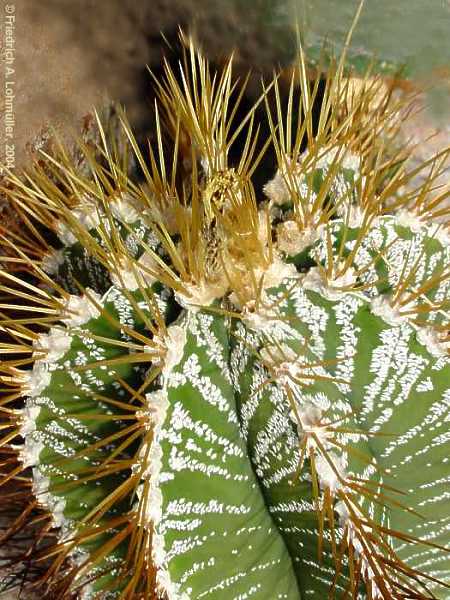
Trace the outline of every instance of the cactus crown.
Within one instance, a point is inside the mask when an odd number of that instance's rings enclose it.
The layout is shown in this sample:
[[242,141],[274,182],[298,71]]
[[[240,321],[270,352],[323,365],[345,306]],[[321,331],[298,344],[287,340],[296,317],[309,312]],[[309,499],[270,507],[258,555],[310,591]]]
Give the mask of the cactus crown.
[[[189,39],[178,77],[166,63],[164,80],[156,82],[156,143],[142,152],[122,112],[105,122],[97,115],[97,140],[78,142],[78,160],[60,143],[19,176],[10,174],[5,190],[23,225],[3,236],[1,321],[2,351],[11,357],[2,363],[4,433],[2,475],[5,513],[16,515],[3,540],[32,539],[27,549],[13,544],[12,558],[33,572],[49,598],[252,598],[444,598],[450,564],[444,547],[448,541],[449,300],[449,228],[443,221],[445,194],[432,190],[442,154],[420,167],[432,167],[422,186],[407,188],[420,169],[407,171],[408,151],[397,142],[405,100],[394,100],[381,79],[368,74],[357,83],[343,75],[344,59],[327,70],[318,117],[319,78],[311,83],[303,53],[287,83],[277,75],[251,110],[236,122],[244,90],[232,76],[232,60],[215,73]],[[252,179],[269,147],[279,163],[259,195]],[[259,141],[261,107],[271,135]],[[240,156],[232,162],[229,154],[239,144]]]

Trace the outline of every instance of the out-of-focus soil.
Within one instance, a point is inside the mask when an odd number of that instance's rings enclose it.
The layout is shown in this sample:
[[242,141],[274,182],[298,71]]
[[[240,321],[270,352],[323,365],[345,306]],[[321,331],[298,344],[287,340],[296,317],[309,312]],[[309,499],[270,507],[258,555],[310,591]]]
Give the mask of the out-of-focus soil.
[[[223,56],[238,45],[237,61],[244,65],[253,65],[260,69],[274,64],[276,57],[271,55],[269,43],[265,43],[258,24],[248,10],[245,26],[238,10],[228,6],[226,2],[214,0],[146,0],[138,2],[134,0],[15,0],[15,95],[14,110],[15,122],[14,141],[16,149],[16,167],[22,166],[26,160],[26,147],[46,126],[51,125],[65,132],[78,127],[81,117],[108,98],[117,100],[125,105],[131,122],[138,131],[147,125],[149,111],[146,93],[152,82],[146,66],[154,67],[160,63],[162,52],[167,48],[161,34],[173,36],[180,24],[184,27],[194,27],[210,55]],[[4,149],[4,127],[0,127],[0,155]]]

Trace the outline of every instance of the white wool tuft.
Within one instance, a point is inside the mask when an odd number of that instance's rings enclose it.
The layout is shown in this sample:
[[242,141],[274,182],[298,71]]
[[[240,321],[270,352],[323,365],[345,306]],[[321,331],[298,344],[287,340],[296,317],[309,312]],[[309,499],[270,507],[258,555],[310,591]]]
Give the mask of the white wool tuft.
[[[353,547],[355,557],[360,559],[361,563],[360,567],[362,575],[367,584],[371,586],[371,596],[373,600],[383,599],[384,597],[376,584],[374,580],[374,572],[369,561],[365,555],[365,549],[359,538],[360,533],[359,528],[354,525],[349,508],[345,502],[340,501],[335,504],[334,510],[338,513],[339,519],[339,523],[340,527],[345,528],[347,541],[348,545]],[[359,507],[352,503],[352,510],[359,519],[366,520]],[[370,537],[372,533],[371,528],[367,525],[362,524],[361,528],[367,532]],[[371,557],[371,561],[376,564],[377,560]],[[381,567],[378,572],[383,572]],[[389,581],[386,586],[390,587]]]
[[163,371],[162,369],[163,375],[167,377],[171,372],[180,362],[182,360],[186,342],[186,328],[178,325],[173,325],[169,326],[165,340],[167,351],[164,362]]
[[279,251],[283,252],[289,256],[292,256],[300,253],[315,242],[319,237],[319,227],[314,229],[310,227],[302,230],[299,229],[298,225],[295,221],[289,220],[278,225],[277,230],[277,247]]
[[33,438],[33,432],[26,435],[24,443],[20,448],[19,454],[19,458],[22,463],[24,468],[33,467],[39,464],[39,457],[41,452],[44,448],[44,444],[40,441]]
[[128,192],[123,192],[118,194],[112,198],[109,206],[113,215],[120,221],[130,224],[136,222],[140,216],[134,199]]
[[[307,438],[306,439],[307,448],[314,449],[318,447],[318,442],[326,449],[329,445],[329,439],[332,437],[333,433],[329,428],[329,421],[323,418],[323,413],[321,409],[311,404],[307,404],[304,406],[299,406],[297,410],[300,423],[297,423],[299,435],[301,439]],[[295,415],[291,415],[293,416],[296,421]]]
[[[80,296],[74,295],[70,295],[65,307],[65,315],[61,320],[69,326],[76,327],[83,325],[93,318],[97,318],[101,313],[87,295]],[[88,288],[86,290],[93,299],[99,304],[101,304],[101,298],[96,292]]]
[[345,289],[355,284],[357,280],[355,270],[351,267],[347,268],[342,276],[327,279],[325,271],[317,267],[312,267],[305,275],[302,280],[302,286],[306,289],[317,292],[329,300],[337,300],[341,298],[343,294],[348,293]]
[[[79,226],[89,231],[90,230],[98,227],[100,220],[100,215],[97,202],[86,194],[84,194],[80,203],[71,210],[71,216],[75,219]],[[61,242],[67,246],[73,245],[78,240],[71,226],[61,221],[59,221],[56,228],[56,232]]]
[[37,466],[33,470],[33,492],[39,504],[49,511],[52,517],[54,526],[58,528],[63,528],[69,521],[64,515],[65,499],[61,497],[56,496],[49,491],[50,483],[50,479],[41,473],[39,468]]
[[425,222],[420,219],[420,217],[413,212],[406,208],[402,208],[395,213],[396,222],[401,226],[409,228],[413,233],[417,233],[425,226]]
[[20,435],[25,438],[36,430],[36,421],[39,415],[41,408],[40,406],[32,404],[29,399],[21,412],[21,418]]
[[33,397],[37,396],[50,384],[51,374],[48,369],[48,365],[43,361],[39,360],[34,362],[32,370],[24,373],[25,390],[28,396]]
[[132,264],[127,258],[122,257],[119,262],[119,274],[115,273],[112,273],[111,278],[112,282],[116,287],[120,287],[124,286],[128,291],[135,291],[142,285],[150,287],[158,279],[154,275],[149,273],[147,269],[151,270],[155,270],[157,264],[153,256],[149,252],[144,252],[137,262]]
[[41,360],[46,363],[53,363],[57,361],[66,354],[71,345],[72,337],[68,331],[59,327],[55,327],[50,330],[48,334],[39,334],[38,338],[33,343],[33,347],[36,353],[45,353],[45,356]]
[[185,293],[179,292],[175,292],[175,299],[180,305],[196,312],[204,306],[209,306],[217,299],[222,298],[228,287],[224,282],[207,282],[203,280],[198,284],[184,284]]
[[342,483],[340,479],[346,479],[346,461],[343,456],[339,456],[333,452],[328,452],[327,455],[328,460],[320,454],[315,460],[315,466],[319,482],[321,489],[325,489],[328,488],[332,494],[342,487]]
[[416,335],[419,342],[426,347],[426,348],[431,355],[437,357],[446,356],[450,358],[449,349],[450,351],[450,342],[441,339],[439,332],[430,327],[418,328]]
[[64,262],[64,255],[63,250],[52,250],[44,255],[41,263],[41,267],[44,272],[50,275],[54,275],[58,272],[59,268]]
[[412,309],[415,305],[413,301],[400,307],[391,305],[388,298],[383,296],[378,296],[372,300],[371,305],[372,313],[381,318],[386,323],[393,326],[398,325],[408,320],[410,316],[401,312],[401,310],[407,311]]

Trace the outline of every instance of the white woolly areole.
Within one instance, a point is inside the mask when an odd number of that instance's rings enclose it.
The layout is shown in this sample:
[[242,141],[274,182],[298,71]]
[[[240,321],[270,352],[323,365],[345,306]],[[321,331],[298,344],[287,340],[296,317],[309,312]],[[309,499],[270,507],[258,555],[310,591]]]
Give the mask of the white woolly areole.
[[[144,508],[144,526],[153,526],[152,545],[151,551],[152,555],[152,560],[156,568],[156,580],[158,591],[165,594],[168,600],[178,600],[184,596],[180,596],[177,585],[172,581],[168,569],[164,536],[159,532],[158,527],[162,517],[163,498],[159,480],[162,467],[162,449],[160,443],[161,430],[166,417],[167,409],[169,404],[167,390],[166,388],[146,394],[146,411],[153,425],[153,438],[150,449],[144,445],[140,452],[141,459],[146,461],[143,466],[143,476],[148,482],[148,490]],[[137,489],[137,494],[140,502],[144,493],[145,487],[142,483]]]
[[[268,346],[264,347],[260,350],[260,355],[263,363],[271,369],[279,385],[290,387],[296,394],[299,384],[306,386],[311,385],[313,380],[305,375],[312,373],[312,369],[304,364],[304,357],[300,356],[290,347],[286,343],[282,343],[272,347]],[[297,421],[294,415],[292,415],[295,422]]]
[[64,262],[64,255],[63,250],[52,250],[44,255],[41,263],[41,267],[44,272],[50,275],[54,275],[58,272],[59,268]]
[[165,343],[167,350],[162,371],[163,375],[167,377],[182,359],[186,342],[186,328],[179,325],[173,324],[167,328],[167,335],[165,338]]
[[299,229],[298,225],[295,221],[289,220],[278,225],[277,230],[277,249],[282,252],[290,256],[298,254],[311,245],[319,238],[319,228],[314,229],[309,227],[303,230]]
[[71,246],[76,243],[77,239],[70,229],[67,224],[62,221],[59,221],[56,226],[56,233],[60,241],[66,246]]
[[[308,404],[297,409],[298,415],[300,421],[297,425],[299,436],[302,440],[306,438],[306,445],[308,449],[316,449],[318,446],[318,442],[326,449],[329,445],[329,440],[332,435],[332,431],[328,429],[328,422],[323,420],[323,414],[321,409],[311,404]],[[296,422],[297,420],[293,413],[292,416]]]
[[[327,169],[332,165],[338,163],[341,168],[358,172],[361,166],[361,156],[350,152],[344,147],[332,147],[321,154],[320,158],[314,163],[312,163],[312,166],[317,169]],[[304,155],[308,153],[304,153]]]
[[371,309],[372,313],[381,318],[386,323],[393,326],[401,324],[409,319],[410,315],[402,313],[401,310],[407,311],[415,307],[414,301],[400,307],[397,305],[393,307],[389,301],[389,298],[382,296],[378,296],[371,301]]
[[172,581],[168,570],[167,559],[164,537],[159,531],[159,524],[162,518],[163,498],[159,480],[162,467],[162,449],[160,443],[161,433],[169,405],[167,388],[171,371],[182,361],[186,340],[186,325],[175,325],[170,325],[164,338],[166,354],[162,371],[162,389],[153,391],[145,395],[145,405],[141,412],[152,426],[153,434],[150,447],[144,444],[140,449],[139,456],[141,463],[137,465],[137,469],[142,469],[142,479],[149,483],[146,487],[142,482],[137,489],[138,499],[142,499],[147,487],[147,497],[143,499],[145,503],[144,510],[144,521],[143,526],[153,526],[152,546],[151,550],[153,562],[156,568],[156,580],[158,591],[165,595],[168,600],[189,600],[189,596],[185,593],[181,594],[176,583]]
[[[95,592],[93,586],[90,584],[86,584],[88,585],[83,585],[83,586],[79,592],[78,592],[80,600],[92,600],[95,596]],[[77,578],[75,578],[76,582]]]
[[[274,252],[272,256],[272,262],[262,267],[255,268],[253,272],[254,279],[247,276],[247,272],[242,274],[243,285],[241,291],[242,296],[251,298],[242,306],[239,295],[234,292],[230,294],[230,301],[251,319],[253,314],[257,319],[257,314],[254,310],[255,303],[254,296],[254,281],[256,280],[258,288],[263,292],[271,288],[276,288],[286,279],[298,279],[299,275],[296,269],[295,265],[284,262],[278,254]],[[259,310],[261,317],[266,318],[272,311],[263,307],[266,299],[264,292],[259,303],[261,310]]]
[[264,269],[255,269],[255,276],[258,283],[263,276],[263,283],[262,287],[264,290],[277,287],[287,278],[297,278],[298,274],[295,265],[284,262],[278,254],[274,254],[272,262]]
[[342,483],[339,479],[344,480],[346,477],[346,461],[343,456],[339,456],[333,452],[327,452],[327,458],[321,455],[320,455],[315,458],[315,467],[321,489],[325,489],[328,488],[332,494],[342,487]]
[[56,496],[49,492],[50,483],[50,479],[41,473],[39,468],[35,467],[33,470],[33,493],[39,504],[49,512],[52,517],[54,526],[58,528],[62,528],[70,522],[64,515],[65,501],[64,498]]
[[426,224],[420,217],[413,212],[406,208],[402,208],[395,213],[395,219],[398,225],[408,228],[414,233],[418,233]]
[[[269,332],[275,326],[282,322],[280,318],[279,311],[272,307],[260,303],[256,310],[254,301],[248,303],[242,308],[241,315],[241,319],[251,330],[262,332]],[[237,306],[239,306],[239,302],[233,293],[229,299]]]
[[445,247],[450,246],[450,230],[448,226],[446,227],[442,225],[443,226],[440,226],[436,232],[435,237],[441,244],[441,245]]
[[279,365],[296,361],[298,357],[297,353],[287,344],[282,342],[282,343],[271,346],[263,346],[260,351],[261,358],[265,364],[275,369]]
[[25,438],[36,430],[36,421],[39,415],[41,407],[33,404],[28,400],[21,412],[20,421],[21,421],[20,430],[20,435]]
[[[39,464],[39,457],[41,452],[44,448],[44,444],[40,440],[34,439],[34,431],[30,431],[32,432],[26,434],[24,438],[24,444],[18,447],[19,451],[19,458],[24,468],[33,467]],[[30,420],[25,426],[33,427]]]
[[334,278],[327,279],[325,271],[317,267],[312,267],[305,275],[302,280],[302,286],[306,289],[317,292],[324,297],[330,300],[337,300],[341,298],[343,294],[347,293],[349,287],[354,286],[357,280],[354,268],[349,266],[342,275]]
[[446,356],[450,358],[449,349],[450,351],[450,342],[442,340],[439,332],[430,327],[425,327],[417,329],[416,336],[419,342],[426,347],[427,351],[433,356],[437,357]]
[[138,259],[137,263],[131,264],[129,260],[124,257],[119,260],[119,274],[115,272],[111,274],[112,283],[117,287],[124,287],[130,291],[134,291],[138,289],[139,285],[150,286],[157,280],[156,276],[148,272],[148,270],[155,270],[157,264],[153,256],[149,252],[144,252],[142,256]]
[[55,327],[50,329],[49,334],[39,334],[38,338],[33,343],[33,347],[36,353],[42,353],[45,355],[40,359],[45,363],[53,363],[57,361],[66,354],[71,345],[72,337],[66,329]]
[[187,293],[177,292],[175,294],[175,298],[178,303],[185,308],[189,308],[195,312],[205,306],[209,306],[217,299],[222,298],[226,291],[228,286],[223,281],[215,282],[208,282],[204,280],[197,284],[184,284],[184,288]]
[[364,220],[365,212],[363,208],[356,204],[352,204],[347,202],[343,202],[338,205],[336,210],[336,214],[343,219],[346,224],[351,228],[356,228],[361,226]]
[[111,198],[110,207],[112,213],[118,220],[129,224],[137,221],[140,216],[133,198],[128,192],[122,192]]
[[[85,194],[84,194],[80,203],[71,210],[71,214],[78,224],[81,227],[87,230],[97,228],[100,222],[100,216],[97,202]],[[58,221],[56,228],[56,232],[61,242],[67,246],[73,245],[78,240],[71,226],[62,221]]]
[[[337,160],[339,168],[353,171],[359,173],[361,166],[361,156],[351,153],[344,147],[333,147],[323,152],[318,160],[317,160],[306,151],[299,157],[298,164],[294,165],[293,174],[294,182],[297,188],[303,191],[301,195],[306,197],[308,192],[305,188],[304,176],[312,172],[317,169],[322,169],[326,172]],[[264,193],[268,197],[272,204],[281,205],[288,203],[291,199],[286,180],[286,176],[279,168],[273,179],[266,184],[263,189]],[[311,189],[311,197],[316,196]],[[300,164],[306,163],[304,169]]]
[[[96,306],[87,295],[80,296],[74,295],[70,295],[65,307],[64,315],[61,320],[69,326],[76,327],[83,325],[93,318],[97,318],[100,314],[100,312]],[[102,303],[101,298],[93,289],[85,288],[91,298],[93,298],[98,304]]]
[[291,199],[290,193],[286,184],[285,177],[282,172],[278,169],[273,179],[268,182],[263,188],[265,194],[273,204],[278,205],[282,205],[288,203]]
[[39,360],[34,362],[32,370],[23,373],[24,385],[24,390],[28,396],[33,397],[37,396],[50,384],[51,374],[48,369],[48,365],[43,361]]

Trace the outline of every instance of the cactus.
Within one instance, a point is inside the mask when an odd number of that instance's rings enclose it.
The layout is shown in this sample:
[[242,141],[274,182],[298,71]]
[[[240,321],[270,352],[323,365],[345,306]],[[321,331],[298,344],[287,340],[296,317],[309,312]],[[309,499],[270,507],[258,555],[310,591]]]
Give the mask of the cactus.
[[[232,61],[213,74],[202,53],[189,41],[179,82],[167,64],[165,79],[156,83],[158,95],[156,114],[157,145],[143,155],[122,112],[122,131],[109,135],[100,119],[97,147],[79,146],[87,168],[82,173],[61,145],[21,175],[10,174],[4,191],[23,219],[23,232],[4,235],[1,314],[2,352],[11,356],[1,364],[5,397],[0,406],[4,420],[2,475],[4,510],[12,514],[19,501],[25,503],[2,537],[6,543],[28,530],[29,547],[10,555],[29,569],[41,569],[37,581],[47,598],[287,599],[316,598],[448,598],[448,461],[450,249],[448,225],[437,219],[445,214],[445,194],[432,191],[440,156],[420,168],[435,165],[423,188],[408,192],[406,186],[418,170],[407,171],[407,152],[395,139],[402,100],[372,101],[384,92],[381,79],[367,79],[355,104],[341,63],[328,72],[319,118],[314,117],[319,85],[307,81],[305,58],[301,52],[284,101],[278,77],[265,87],[257,104],[235,124],[242,94],[232,76]],[[276,173],[268,173],[263,198],[257,198],[251,179],[269,145],[279,161]],[[258,144],[257,109],[265,104],[270,139]],[[242,138],[239,160],[233,164],[228,156]],[[132,170],[119,152],[133,153],[136,166]],[[361,106],[371,106],[370,119],[361,118]]]

